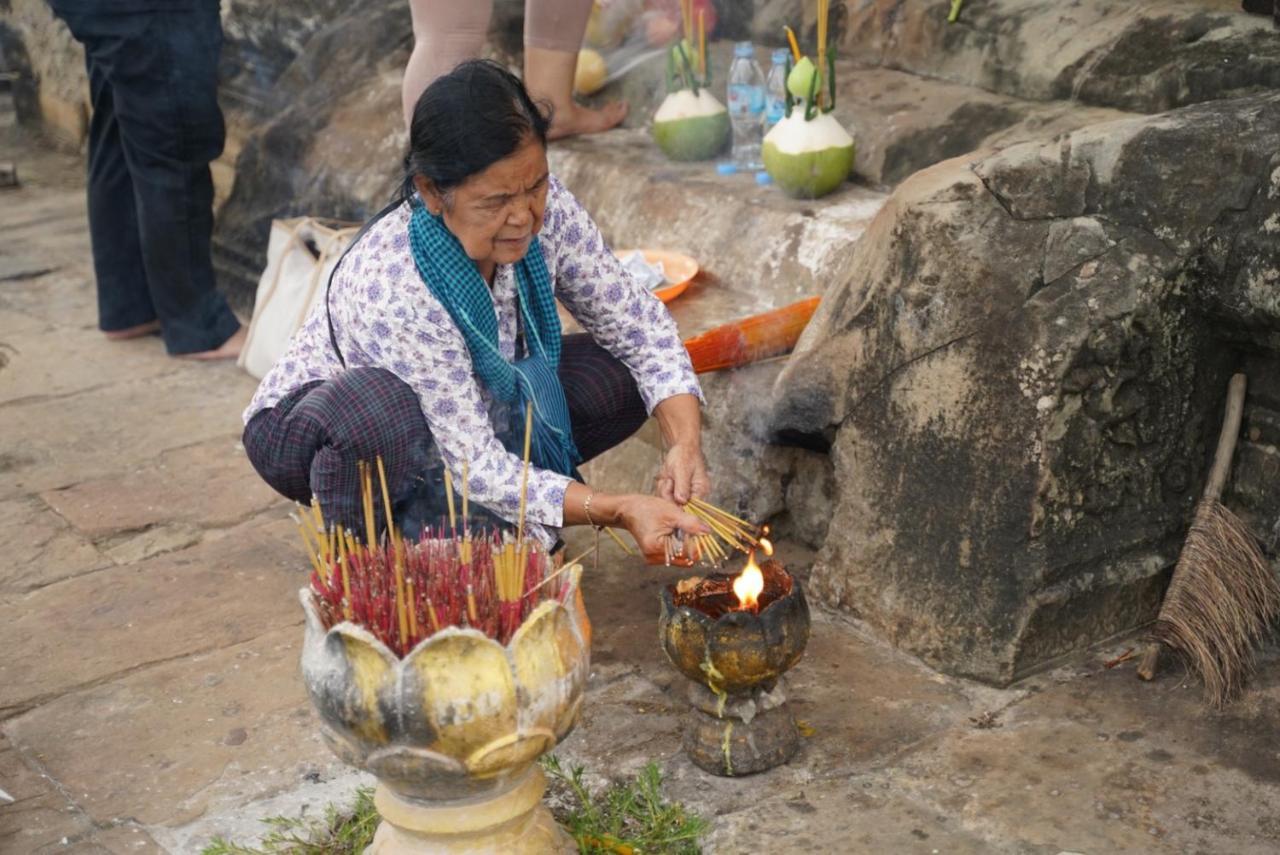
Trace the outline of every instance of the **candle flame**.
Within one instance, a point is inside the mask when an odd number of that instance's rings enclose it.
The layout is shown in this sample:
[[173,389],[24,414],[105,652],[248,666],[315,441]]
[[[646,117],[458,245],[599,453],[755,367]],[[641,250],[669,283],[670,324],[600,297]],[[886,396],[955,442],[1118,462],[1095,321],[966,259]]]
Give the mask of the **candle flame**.
[[758,609],[759,604],[758,599],[764,588],[763,574],[754,559],[754,552],[750,552],[744,570],[733,580],[733,590],[739,601],[739,609],[754,611]]

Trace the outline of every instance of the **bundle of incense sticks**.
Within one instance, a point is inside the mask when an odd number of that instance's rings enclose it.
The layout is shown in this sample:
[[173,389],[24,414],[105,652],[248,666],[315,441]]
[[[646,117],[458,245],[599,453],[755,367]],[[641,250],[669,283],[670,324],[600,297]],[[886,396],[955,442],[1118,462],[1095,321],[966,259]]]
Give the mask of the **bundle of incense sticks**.
[[710,503],[694,498],[685,505],[684,510],[702,521],[711,529],[711,534],[692,535],[692,559],[713,564],[719,564],[728,558],[732,549],[748,554],[758,548],[772,555],[772,545],[766,537],[768,526],[757,526]]
[[[394,527],[383,461],[379,458],[376,465],[388,527],[380,540],[375,525],[372,465],[360,464],[365,534],[364,542],[340,525],[328,525],[318,504],[300,510],[296,519],[312,565],[311,586],[325,628],[346,620],[365,627],[401,657],[422,640],[447,627],[470,627],[506,644],[534,608],[545,599],[565,600],[570,592],[569,575],[559,573],[557,561],[538,542],[524,537],[524,483],[517,534],[495,530],[473,531],[465,519],[469,503],[466,469],[464,465],[462,506],[465,514],[461,531],[457,524],[451,476],[446,478],[449,519],[447,527],[427,528],[418,541],[405,541]],[[528,417],[527,413],[525,466],[527,483],[528,451]]]

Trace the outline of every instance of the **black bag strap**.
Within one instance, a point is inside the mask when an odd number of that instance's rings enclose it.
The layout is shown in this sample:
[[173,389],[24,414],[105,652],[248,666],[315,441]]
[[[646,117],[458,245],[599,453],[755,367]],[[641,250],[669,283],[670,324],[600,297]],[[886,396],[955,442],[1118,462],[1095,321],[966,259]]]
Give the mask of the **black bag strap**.
[[348,254],[373,225],[405,203],[405,199],[397,199],[387,205],[364,224],[352,239],[333,268],[326,284],[325,299],[325,310],[330,342],[341,365],[345,369],[347,364],[337,341],[330,308],[330,293],[334,276]]

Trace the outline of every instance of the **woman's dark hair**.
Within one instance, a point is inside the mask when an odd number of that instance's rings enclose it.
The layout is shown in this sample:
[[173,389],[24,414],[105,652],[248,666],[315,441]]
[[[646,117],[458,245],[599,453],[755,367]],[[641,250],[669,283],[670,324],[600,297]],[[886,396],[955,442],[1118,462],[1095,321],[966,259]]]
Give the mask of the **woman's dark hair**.
[[531,136],[545,147],[551,107],[535,103],[519,79],[496,62],[485,60],[471,60],[458,65],[454,70],[432,82],[417,100],[410,125],[409,146],[404,161],[405,176],[402,191],[406,197],[413,193],[413,176],[424,175],[439,192],[445,193],[497,162],[511,155]]

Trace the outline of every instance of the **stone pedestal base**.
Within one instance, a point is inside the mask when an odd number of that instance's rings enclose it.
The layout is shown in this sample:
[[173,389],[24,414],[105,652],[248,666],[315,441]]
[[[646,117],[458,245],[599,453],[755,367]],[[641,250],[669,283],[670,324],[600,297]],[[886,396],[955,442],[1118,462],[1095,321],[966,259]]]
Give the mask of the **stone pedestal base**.
[[728,777],[748,775],[772,768],[788,761],[799,747],[799,732],[780,686],[768,693],[758,689],[746,698],[729,698],[721,705],[719,698],[701,685],[695,685],[691,693],[693,708],[684,721],[683,749],[695,765],[712,774]]
[[365,855],[486,855],[493,853],[525,853],[529,855],[564,855],[578,851],[574,841],[558,825],[541,801],[547,783],[540,767],[533,766],[526,775],[502,792],[487,797],[446,802],[415,801],[401,797],[380,783],[375,792],[375,805],[383,819]]

